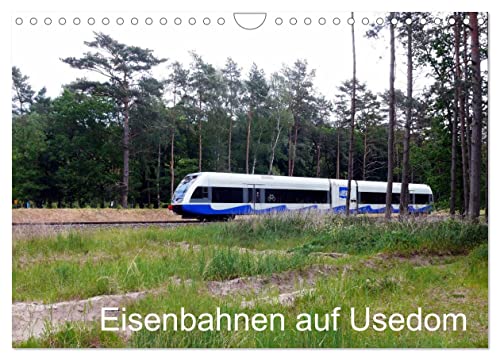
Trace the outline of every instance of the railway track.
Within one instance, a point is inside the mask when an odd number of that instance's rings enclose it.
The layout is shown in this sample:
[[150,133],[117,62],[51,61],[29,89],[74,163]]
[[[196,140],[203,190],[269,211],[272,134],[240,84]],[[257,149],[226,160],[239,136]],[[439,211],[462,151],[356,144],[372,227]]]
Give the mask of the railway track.
[[166,226],[171,225],[194,224],[201,224],[201,222],[197,220],[171,220],[167,221],[92,221],[70,222],[13,222],[12,225],[13,227],[34,226],[58,226],[65,227],[63,226],[72,227],[99,226],[131,226],[164,225]]

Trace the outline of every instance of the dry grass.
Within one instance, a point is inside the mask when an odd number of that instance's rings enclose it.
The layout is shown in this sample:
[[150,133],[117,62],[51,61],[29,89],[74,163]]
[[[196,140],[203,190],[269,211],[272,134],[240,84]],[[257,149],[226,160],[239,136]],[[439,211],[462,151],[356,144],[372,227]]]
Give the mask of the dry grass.
[[180,219],[180,216],[176,215],[171,211],[166,209],[12,209],[12,220],[15,224],[19,222],[28,223],[53,222],[83,222],[87,221],[96,222],[100,221],[104,222],[111,221],[167,221]]

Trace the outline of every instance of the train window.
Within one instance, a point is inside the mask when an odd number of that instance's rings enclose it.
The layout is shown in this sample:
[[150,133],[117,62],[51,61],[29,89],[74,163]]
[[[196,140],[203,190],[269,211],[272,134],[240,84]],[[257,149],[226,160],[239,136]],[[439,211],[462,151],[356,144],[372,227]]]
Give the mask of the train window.
[[209,199],[208,187],[197,187],[193,193],[191,197],[191,202],[199,202],[199,200],[205,200],[207,203]]
[[265,203],[310,203],[314,204],[321,203],[328,203],[328,191],[308,190],[301,190],[279,189],[265,189]]
[[431,203],[431,195],[429,194],[415,194],[415,204],[427,204]]
[[[386,193],[384,192],[359,192],[359,203],[364,204],[385,204],[386,202]],[[392,193],[392,204],[398,204],[400,201],[400,194],[398,193]]]
[[243,188],[216,187],[212,187],[212,203],[243,203]]

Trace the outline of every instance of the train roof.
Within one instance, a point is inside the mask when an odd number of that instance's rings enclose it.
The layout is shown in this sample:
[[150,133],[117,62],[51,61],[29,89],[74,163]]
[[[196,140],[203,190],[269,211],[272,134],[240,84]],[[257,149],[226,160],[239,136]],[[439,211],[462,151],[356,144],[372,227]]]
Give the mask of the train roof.
[[[313,177],[296,177],[268,175],[231,173],[219,172],[201,172],[189,174],[189,176],[208,177],[209,181],[216,181],[222,184],[228,184],[266,185],[294,187],[301,186],[308,186],[328,189],[329,185],[328,180],[332,180],[336,184],[340,186],[347,186],[347,180],[343,179],[311,178]],[[379,181],[366,181],[356,180],[358,187],[360,191],[379,192],[386,192],[387,183]],[[409,186],[410,193],[432,194],[431,188],[425,184],[415,184],[411,183]],[[393,192],[400,192],[401,183],[393,182]]]

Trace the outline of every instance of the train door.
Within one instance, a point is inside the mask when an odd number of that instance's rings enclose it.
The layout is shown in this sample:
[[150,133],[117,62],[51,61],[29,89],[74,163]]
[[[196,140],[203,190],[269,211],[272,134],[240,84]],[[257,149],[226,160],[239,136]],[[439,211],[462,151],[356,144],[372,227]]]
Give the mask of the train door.
[[264,208],[265,190],[264,188],[263,190],[263,184],[246,184],[250,186],[248,189],[248,203],[250,203],[253,210],[252,213],[257,213],[261,212]]

